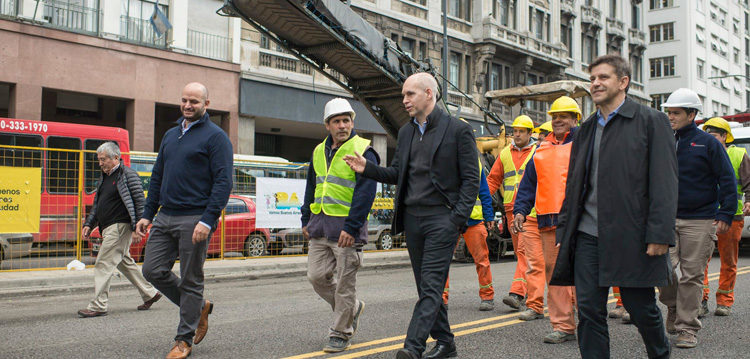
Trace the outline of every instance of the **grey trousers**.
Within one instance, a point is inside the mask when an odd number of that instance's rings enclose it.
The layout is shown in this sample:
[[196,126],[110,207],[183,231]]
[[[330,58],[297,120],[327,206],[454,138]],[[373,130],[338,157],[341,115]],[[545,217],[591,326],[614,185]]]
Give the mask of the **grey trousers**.
[[144,302],[153,298],[157,293],[156,289],[146,281],[139,268],[129,253],[132,237],[131,225],[127,223],[115,223],[105,228],[102,232],[103,241],[95,263],[94,271],[95,293],[94,299],[88,304],[87,310],[106,312],[111,278],[116,268],[120,271],[138,290]]
[[[204,274],[203,270],[209,238],[197,244],[192,243],[193,232],[202,215],[180,216],[171,216],[160,213],[155,218],[146,247],[143,274],[156,288],[174,303],[180,307],[180,319],[175,340],[182,340],[191,345],[198,325],[203,304]],[[172,272],[176,259],[180,259],[180,278]]]
[[[716,230],[711,219],[705,220],[693,220],[677,219],[675,233],[676,245],[670,248],[669,252],[672,268],[672,285],[660,288],[659,300],[671,310],[676,312],[675,328],[679,331],[685,331],[694,334],[703,327],[698,317],[703,291],[704,270],[713,251]],[[676,268],[679,263],[681,275],[677,280]]]
[[329,335],[349,340],[354,332],[352,327],[354,315],[357,309],[356,276],[362,262],[362,252],[353,247],[342,248],[337,246],[337,242],[331,241],[325,238],[312,238],[309,243],[308,262],[308,278],[316,293],[330,305],[334,313],[333,323],[329,330]]

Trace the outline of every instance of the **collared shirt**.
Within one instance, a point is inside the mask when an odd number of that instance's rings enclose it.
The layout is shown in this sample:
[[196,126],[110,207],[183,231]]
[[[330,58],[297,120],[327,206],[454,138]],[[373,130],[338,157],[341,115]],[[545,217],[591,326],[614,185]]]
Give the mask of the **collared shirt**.
[[105,173],[107,176],[112,174],[113,173],[120,167],[120,163],[119,162],[116,166],[111,169],[108,173],[106,171]]
[[428,122],[427,120],[422,124],[419,123],[416,118],[413,118],[413,119],[414,124],[416,124],[419,131],[420,131],[421,135],[424,135]]
[[181,133],[183,135],[194,125],[199,121],[195,120],[197,121],[188,122],[187,127],[185,125],[186,120],[184,118],[180,125]]
[[599,124],[604,127],[618,112],[620,108],[621,108],[625,101],[623,99],[623,102],[612,112],[608,115],[606,121],[603,117],[601,113],[601,110],[597,110],[596,116]]

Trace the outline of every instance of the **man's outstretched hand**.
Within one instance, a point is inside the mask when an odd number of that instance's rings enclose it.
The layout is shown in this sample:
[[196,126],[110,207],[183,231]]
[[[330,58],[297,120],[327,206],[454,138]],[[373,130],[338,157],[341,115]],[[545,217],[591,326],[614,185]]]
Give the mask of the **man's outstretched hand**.
[[343,160],[347,163],[351,169],[357,173],[361,173],[364,171],[367,161],[363,156],[355,151],[355,156],[349,155],[344,156]]

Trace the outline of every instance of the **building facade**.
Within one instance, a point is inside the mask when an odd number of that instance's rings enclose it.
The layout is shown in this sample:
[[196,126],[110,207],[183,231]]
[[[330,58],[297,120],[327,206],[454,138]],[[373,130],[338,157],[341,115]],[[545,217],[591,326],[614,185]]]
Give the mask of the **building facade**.
[[750,74],[750,25],[748,21],[748,0],[693,0],[689,1],[669,0],[649,0],[647,4],[646,21],[648,28],[649,51],[647,63],[649,79],[648,84],[653,107],[658,108],[664,103],[671,92],[680,87],[692,89],[698,93],[703,103],[703,112],[700,116],[708,117],[730,115],[746,111],[750,98],[747,79]]

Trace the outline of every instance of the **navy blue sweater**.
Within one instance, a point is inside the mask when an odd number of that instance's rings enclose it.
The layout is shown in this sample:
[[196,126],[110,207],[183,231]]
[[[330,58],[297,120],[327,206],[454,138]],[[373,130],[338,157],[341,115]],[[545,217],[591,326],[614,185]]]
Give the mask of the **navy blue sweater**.
[[[356,238],[359,236],[360,230],[364,224],[371,209],[374,199],[377,186],[377,181],[363,177],[359,174],[355,174],[356,182],[352,199],[352,204],[342,230]],[[313,162],[314,158],[311,158],[308,170],[304,202],[301,208],[301,223],[303,227],[307,226],[312,214],[310,210],[310,204],[314,202],[314,195],[316,184],[316,177]],[[371,146],[362,156],[371,162],[379,164],[380,160],[378,155]],[[326,151],[325,151],[329,163],[327,164],[330,168],[330,161],[335,154],[335,150],[331,150],[332,140],[330,135],[325,140]],[[351,132],[350,139],[356,135],[355,131]]]
[[[484,221],[488,222],[493,221],[495,217],[493,208],[492,207],[492,198],[490,194],[485,172],[483,169],[480,173],[480,186],[478,196],[482,204],[482,209]],[[482,222],[482,220],[477,220],[469,218],[467,222],[467,226],[472,226]]]
[[734,171],[724,146],[711,135],[698,129],[695,123],[691,124],[675,131],[679,177],[679,184],[677,218],[684,219],[717,219],[730,225],[737,208],[737,197],[736,180]]
[[226,133],[209,119],[209,114],[205,113],[203,117],[199,120],[183,135],[181,131],[182,117],[178,121],[178,126],[169,129],[164,135],[155,164],[152,171],[148,197],[142,218],[152,220],[158,210],[168,215],[202,215],[200,220],[214,228],[222,210],[226,205],[233,186],[232,174],[233,170],[233,152],[232,145]]

